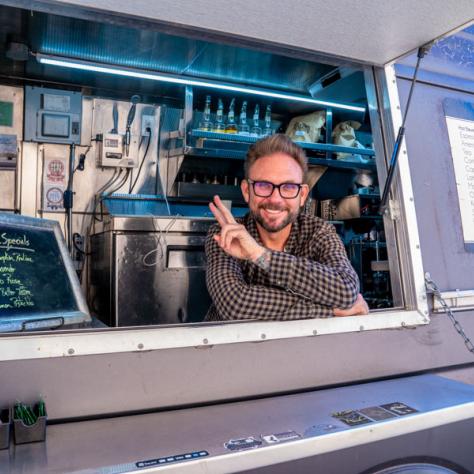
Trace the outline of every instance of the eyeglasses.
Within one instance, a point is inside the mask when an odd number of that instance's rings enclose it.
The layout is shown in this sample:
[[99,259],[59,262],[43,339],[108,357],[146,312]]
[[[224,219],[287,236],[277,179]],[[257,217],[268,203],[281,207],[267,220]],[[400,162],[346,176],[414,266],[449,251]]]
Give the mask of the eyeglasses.
[[292,183],[282,183],[278,185],[272,183],[267,181],[255,181],[247,179],[248,183],[252,185],[255,195],[259,197],[270,197],[273,193],[275,188],[277,188],[281,197],[285,199],[293,199],[297,197],[303,185],[304,184]]

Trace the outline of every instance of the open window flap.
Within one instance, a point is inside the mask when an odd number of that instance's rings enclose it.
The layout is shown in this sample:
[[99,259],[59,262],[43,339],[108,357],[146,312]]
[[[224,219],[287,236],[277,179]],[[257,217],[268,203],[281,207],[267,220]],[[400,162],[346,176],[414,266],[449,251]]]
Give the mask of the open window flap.
[[0,0],[1,3],[73,16],[88,17],[98,21],[97,10],[123,18],[128,18],[128,25],[133,27],[132,17],[150,20],[169,27],[185,28],[192,34],[199,31],[225,37],[234,36],[244,40],[301,49],[310,52],[324,53],[337,58],[376,65],[385,65],[425,44],[470,24],[474,18],[474,2],[470,0],[403,0],[392,1],[368,0],[361,1],[347,0],[299,0],[295,3],[281,0],[235,0],[229,3],[218,0],[162,0],[155,2],[144,0],[37,0]]

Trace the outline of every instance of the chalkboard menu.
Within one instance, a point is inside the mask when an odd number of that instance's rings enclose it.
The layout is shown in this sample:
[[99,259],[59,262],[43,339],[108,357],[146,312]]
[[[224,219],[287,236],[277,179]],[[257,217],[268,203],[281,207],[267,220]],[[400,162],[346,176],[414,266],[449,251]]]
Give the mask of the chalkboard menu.
[[[89,318],[87,314],[80,315],[84,308],[77,294],[78,286],[77,281],[74,289],[73,280],[76,276],[73,271],[67,269],[60,247],[61,243],[55,230],[57,224],[37,219],[30,219],[19,216],[6,215],[0,215],[0,332],[7,322],[18,321],[44,320],[48,318],[60,317],[67,324],[67,319],[72,318],[75,322]],[[40,225],[28,225],[33,222]]]

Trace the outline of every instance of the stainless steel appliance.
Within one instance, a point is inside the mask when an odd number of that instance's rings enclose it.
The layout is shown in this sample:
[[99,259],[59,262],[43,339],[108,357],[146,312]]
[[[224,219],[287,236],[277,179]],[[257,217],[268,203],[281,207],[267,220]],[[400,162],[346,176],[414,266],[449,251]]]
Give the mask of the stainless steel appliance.
[[91,238],[91,291],[89,302],[92,311],[108,326],[130,326],[185,323],[202,321],[210,304],[205,282],[205,263],[204,244],[206,233],[213,220],[209,218],[199,218],[176,216],[160,217],[138,213],[138,215],[108,215],[99,229]]

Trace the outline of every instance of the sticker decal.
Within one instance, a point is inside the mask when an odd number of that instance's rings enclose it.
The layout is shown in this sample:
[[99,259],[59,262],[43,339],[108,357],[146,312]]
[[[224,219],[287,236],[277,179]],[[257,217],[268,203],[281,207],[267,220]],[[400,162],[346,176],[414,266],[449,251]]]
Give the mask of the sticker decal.
[[242,450],[255,448],[260,446],[264,443],[252,436],[246,438],[234,439],[229,440],[228,442],[224,444],[225,448],[226,448],[232,451]]
[[374,407],[370,407],[358,410],[360,413],[370,418],[375,421],[380,421],[396,417],[396,415],[379,406],[372,406]]
[[301,435],[300,435],[294,431],[285,431],[287,432],[275,433],[276,434],[262,435],[261,438],[268,444],[274,444],[288,441],[301,438]]
[[304,435],[305,437],[310,436],[310,437],[323,435],[337,430],[346,429],[346,428],[341,425],[339,426],[336,424],[317,424],[319,425],[314,425],[309,428],[305,430]]
[[333,417],[338,419],[344,423],[350,426],[355,426],[373,422],[369,418],[354,410],[344,410],[346,411],[336,412],[332,414]]
[[210,454],[206,451],[197,451],[195,452],[187,453],[169,456],[159,458],[136,462],[135,465],[138,468],[142,468],[176,462],[191,460],[204,457]]
[[404,416],[409,414],[416,413],[419,411],[403,403],[399,402],[393,402],[393,403],[381,405],[381,407],[398,416]]

